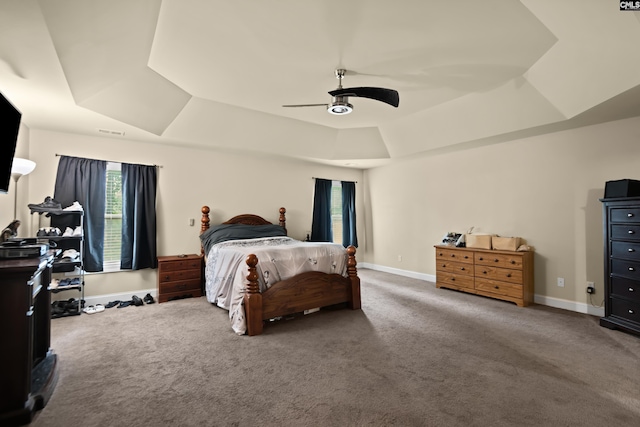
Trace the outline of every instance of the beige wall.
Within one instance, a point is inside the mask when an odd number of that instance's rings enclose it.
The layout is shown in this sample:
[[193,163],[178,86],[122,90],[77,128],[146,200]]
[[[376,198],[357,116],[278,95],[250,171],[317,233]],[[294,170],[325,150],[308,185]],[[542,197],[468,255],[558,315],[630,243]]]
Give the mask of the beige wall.
[[[29,214],[26,203],[38,203],[53,194],[59,154],[115,161],[160,165],[157,204],[158,236],[158,255],[168,255],[200,252],[198,235],[200,230],[201,206],[210,205],[212,223],[221,222],[240,213],[254,213],[277,222],[279,206],[287,208],[287,226],[290,237],[302,239],[311,228],[314,177],[362,182],[362,171],[321,165],[301,161],[244,155],[166,145],[156,145],[112,138],[92,137],[31,129],[29,133],[28,148],[22,155],[36,162],[36,170],[21,185],[29,190],[28,199],[21,200],[23,226],[20,230],[22,236],[33,235],[39,226],[48,226],[48,218]],[[86,295],[90,296],[143,290],[156,288],[156,270],[144,270],[139,272],[126,272],[95,274],[87,277]],[[8,210],[13,211],[13,198],[11,194],[0,197],[0,205],[4,219]],[[362,195],[358,195],[358,209],[364,211]],[[358,227],[364,231],[364,221],[359,219]],[[189,226],[189,218],[195,218],[195,226]],[[21,141],[20,145],[27,145],[27,141]],[[360,238],[365,240],[363,231]]]
[[[594,314],[602,312],[588,304],[585,282],[594,280],[597,292],[593,299],[594,305],[600,305],[603,299],[603,252],[601,199],[607,180],[630,178],[640,179],[640,117],[451,153],[396,161],[391,165],[365,171],[365,200],[368,236],[365,259],[372,264],[435,276],[434,247],[448,231],[463,232],[473,226],[476,232],[494,233],[505,236],[521,236],[535,248],[535,293],[539,302]],[[565,288],[557,287],[557,277],[565,278]]]
[[[37,130],[22,130],[29,138],[20,137],[19,154],[37,162],[36,171],[20,181],[22,235],[36,231],[38,216],[29,216],[26,203],[40,201],[52,194],[58,160],[55,153],[109,160],[163,165],[159,172],[158,212],[158,255],[198,252],[200,207],[206,203],[212,207],[212,222],[218,222],[238,213],[253,212],[275,221],[279,205],[287,207],[289,232],[292,237],[303,238],[310,228],[313,186],[312,176],[357,181],[359,247],[358,258],[362,265],[427,278],[435,276],[434,246],[448,230],[463,232],[473,225],[478,232],[524,237],[535,249],[535,292],[537,302],[598,315],[602,311],[590,305],[585,289],[586,281],[596,283],[595,305],[600,305],[603,296],[602,221],[600,198],[607,180],[640,177],[640,117],[456,152],[395,160],[390,165],[365,171],[319,165],[301,161],[245,155],[167,145],[155,145],[112,138],[91,137]],[[148,271],[90,275],[87,280],[87,296],[155,289],[156,272]],[[13,196],[11,192],[0,197],[1,219],[8,224],[13,207]],[[565,278],[564,289],[557,286],[557,277]],[[195,227],[188,226],[188,218],[195,218]]]

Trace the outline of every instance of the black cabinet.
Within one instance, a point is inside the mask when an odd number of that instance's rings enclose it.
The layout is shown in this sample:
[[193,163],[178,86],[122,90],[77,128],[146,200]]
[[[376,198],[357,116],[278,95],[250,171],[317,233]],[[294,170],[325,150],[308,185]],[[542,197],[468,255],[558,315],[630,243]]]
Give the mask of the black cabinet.
[[630,197],[628,198],[605,198],[600,200],[603,204],[604,261],[605,273],[605,315],[600,321],[601,326],[640,335],[640,197]]
[[34,412],[44,407],[54,390],[57,378],[57,359],[50,347],[50,296],[47,286],[51,278],[52,253],[41,257],[0,260],[0,338],[0,422],[1,426],[23,425],[30,422]]

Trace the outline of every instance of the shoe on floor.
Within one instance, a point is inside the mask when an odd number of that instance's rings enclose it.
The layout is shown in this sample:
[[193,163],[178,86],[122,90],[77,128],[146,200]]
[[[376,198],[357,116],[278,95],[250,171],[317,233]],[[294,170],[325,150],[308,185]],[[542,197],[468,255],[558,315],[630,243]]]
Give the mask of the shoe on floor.
[[117,300],[113,301],[112,301],[107,304],[106,304],[105,308],[111,308],[116,306],[120,304],[123,301]]
[[144,303],[149,304],[153,304],[155,301],[153,297],[149,292],[143,299]]
[[127,307],[133,304],[133,302],[131,301],[121,301],[117,308],[122,308]]
[[144,305],[143,301],[138,296],[134,295],[132,298],[132,303],[136,306],[140,306]]

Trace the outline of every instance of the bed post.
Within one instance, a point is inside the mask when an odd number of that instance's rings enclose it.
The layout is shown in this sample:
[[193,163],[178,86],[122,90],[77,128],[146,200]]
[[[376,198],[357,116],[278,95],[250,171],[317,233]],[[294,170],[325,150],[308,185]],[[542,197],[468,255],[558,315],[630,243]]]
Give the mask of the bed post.
[[351,300],[349,304],[349,308],[356,310],[361,308],[360,284],[360,280],[357,274],[357,267],[356,269],[357,262],[355,257],[356,249],[354,246],[349,246],[347,249],[348,260],[347,261],[347,270],[348,274],[351,284]]
[[286,220],[285,216],[286,210],[283,206],[279,210],[279,225],[284,228],[285,232],[286,235],[287,233],[286,224]]
[[[209,229],[210,221],[209,215],[210,209],[207,205],[203,206],[201,210],[202,214],[201,221],[201,228],[200,235],[204,232]],[[204,256],[204,249],[202,245],[201,246],[201,256]]]
[[244,296],[244,308],[248,335],[252,336],[261,334],[263,330],[263,321],[262,316],[263,312],[262,308],[262,296],[259,290],[259,286],[257,270],[258,258],[254,253],[247,256],[246,263],[248,265],[249,273],[247,276],[248,284]]

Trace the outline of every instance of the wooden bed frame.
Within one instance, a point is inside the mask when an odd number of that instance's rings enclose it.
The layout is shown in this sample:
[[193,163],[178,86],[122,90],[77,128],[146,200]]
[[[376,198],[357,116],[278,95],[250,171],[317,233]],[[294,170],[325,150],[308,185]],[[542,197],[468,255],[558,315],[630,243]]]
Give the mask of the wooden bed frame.
[[[361,309],[360,286],[360,280],[357,274],[355,254],[356,248],[350,245],[347,249],[347,267],[348,277],[344,277],[338,274],[331,274],[319,272],[306,272],[274,284],[264,292],[260,294],[257,269],[258,259],[254,254],[248,255],[246,261],[248,268],[247,280],[248,284],[244,299],[245,316],[247,325],[247,334],[250,336],[262,334],[264,321],[274,318],[302,312],[306,310],[343,303],[347,303],[348,307],[354,310]],[[259,216],[251,214],[243,214],[232,218],[221,224],[237,224],[258,225],[273,224]],[[209,229],[210,221],[209,214],[210,210],[208,206],[202,206],[201,233]],[[285,208],[281,207],[279,211],[279,225],[286,229]]]

